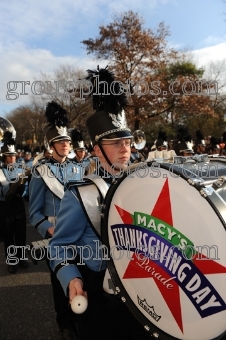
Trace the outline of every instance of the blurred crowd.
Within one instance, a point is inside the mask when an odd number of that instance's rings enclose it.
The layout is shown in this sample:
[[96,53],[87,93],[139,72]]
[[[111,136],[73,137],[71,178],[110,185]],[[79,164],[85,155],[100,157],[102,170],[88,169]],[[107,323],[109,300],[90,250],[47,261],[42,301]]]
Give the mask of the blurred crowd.
[[[179,156],[188,156],[196,154],[201,154],[226,156],[226,133],[223,133],[222,138],[217,138],[210,136],[205,137],[199,130],[196,133],[196,138],[192,138],[187,129],[183,127],[178,130],[178,134],[175,140],[168,140],[165,131],[160,130],[156,139],[153,143],[146,142],[145,146],[142,148],[134,141],[131,145],[131,156],[130,163],[143,162],[147,160],[162,158],[164,159],[171,158],[176,155]],[[51,159],[51,150],[39,146],[33,153],[30,149],[16,149],[16,162],[23,164],[27,167],[31,168],[34,163],[43,158],[47,160]],[[75,163],[86,163],[87,165],[94,164],[93,161],[96,156],[93,148],[91,144],[84,142],[82,137],[82,145],[78,146],[78,142],[74,142],[74,146],[72,145],[68,158]],[[0,155],[0,160],[2,159],[2,155]]]

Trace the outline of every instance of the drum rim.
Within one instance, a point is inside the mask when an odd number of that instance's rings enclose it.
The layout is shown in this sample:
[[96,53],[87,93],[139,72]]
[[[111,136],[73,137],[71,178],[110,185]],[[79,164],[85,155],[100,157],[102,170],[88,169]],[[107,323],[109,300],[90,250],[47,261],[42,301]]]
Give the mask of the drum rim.
[[[160,340],[180,340],[180,338],[177,338],[165,332],[152,323],[136,306],[125,289],[117,272],[116,267],[113,260],[110,256],[107,262],[107,266],[109,270],[110,275],[115,287],[119,288],[119,292],[116,291],[119,296],[127,300],[124,302],[130,311],[143,326],[147,332],[151,335],[158,332]],[[128,176],[136,171],[134,168],[131,172],[122,174],[121,176],[114,179],[111,186],[109,188],[104,201],[104,207],[102,211],[101,226],[101,236],[103,244],[110,250],[110,247],[108,235],[108,220],[111,201],[113,196],[117,189],[120,185]],[[207,201],[213,208],[224,227],[226,232],[226,224],[221,215],[209,197],[204,197]],[[159,167],[169,171],[169,167],[170,163],[159,163]],[[226,333],[226,329],[223,333],[212,339],[207,340],[220,340]],[[174,169],[174,173],[178,175],[187,181],[189,180],[178,171]],[[196,190],[200,190],[195,186],[194,186]],[[148,331],[145,326],[149,327]]]
[[[226,222],[223,218],[220,212],[217,208],[213,201],[212,200],[209,196],[204,197],[204,198],[211,206],[216,213],[226,232]],[[183,172],[181,172],[175,169],[173,169],[173,173],[174,173],[182,178],[186,181],[188,182],[189,178],[184,175]],[[161,163],[159,167],[169,171],[170,168],[172,164],[168,163]],[[199,185],[194,184],[193,186],[196,190],[200,192],[201,188],[200,189]],[[200,179],[203,177],[195,177]],[[175,164],[176,166],[178,165],[176,164]],[[188,184],[190,185],[189,182]]]
[[[111,278],[115,286],[119,288],[120,292],[118,293],[121,298],[125,297],[126,299],[125,303],[131,312],[143,326],[143,327],[148,326],[150,335],[154,333],[159,333],[160,339],[165,340],[181,340],[178,338],[176,338],[166,333],[162,330],[156,326],[141,313],[136,307],[134,303],[125,289],[120,279],[115,266],[113,259],[109,257],[107,264]],[[104,211],[108,207],[110,207],[112,197],[120,184],[124,179],[128,177],[128,173],[124,173],[121,177],[114,180],[107,193],[104,202],[104,207],[105,205]],[[110,246],[108,236],[108,228],[105,227],[108,222],[109,208],[106,214],[105,211],[101,221],[101,235],[103,243],[109,250]],[[135,171],[134,169],[131,173]]]

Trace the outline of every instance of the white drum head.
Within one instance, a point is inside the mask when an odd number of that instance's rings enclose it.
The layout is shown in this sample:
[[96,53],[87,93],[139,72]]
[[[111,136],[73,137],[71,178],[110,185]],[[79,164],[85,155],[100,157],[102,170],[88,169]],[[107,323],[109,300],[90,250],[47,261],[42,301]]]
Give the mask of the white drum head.
[[137,171],[121,179],[110,188],[105,201],[106,205],[102,227],[103,242],[109,249],[111,256],[109,267],[114,282],[125,302],[142,324],[153,333],[153,326],[160,339],[173,339],[206,340],[218,338],[226,331],[226,236],[225,225],[207,199],[201,196],[199,191],[187,183],[185,179],[169,173],[167,169],[161,168],[158,175],[149,169]]

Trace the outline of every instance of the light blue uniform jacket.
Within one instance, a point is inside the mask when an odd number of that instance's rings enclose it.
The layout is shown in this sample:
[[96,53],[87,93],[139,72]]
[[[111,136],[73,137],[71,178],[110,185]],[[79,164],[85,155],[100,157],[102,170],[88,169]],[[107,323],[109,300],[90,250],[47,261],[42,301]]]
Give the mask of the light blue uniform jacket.
[[[19,164],[15,163],[13,164],[12,165],[12,171],[9,171],[9,168],[6,166],[4,166],[0,168],[5,178],[0,183],[0,201],[5,201],[5,197],[7,194],[10,188],[10,185],[14,183],[19,179],[19,175],[22,174],[25,176],[25,169],[20,166]],[[28,183],[27,181],[24,185],[24,189],[23,191],[19,196],[23,197],[28,195]]]
[[51,178],[52,177],[62,185],[63,192],[65,191],[66,185],[69,181],[74,181],[80,179],[80,167],[72,162],[66,161],[60,165],[60,163],[53,159],[47,161],[42,158],[32,169],[32,175],[29,187],[29,207],[30,221],[31,225],[35,227],[44,239],[46,236],[47,230],[54,224],[48,220],[48,217],[52,217],[56,218],[60,208],[60,203],[61,199],[55,194],[54,190],[55,189],[51,190],[43,179],[42,174],[37,172],[38,165],[46,164],[51,171],[52,175],[47,182],[51,183],[53,179]]
[[74,259],[76,254],[80,254],[80,263],[85,263],[92,271],[101,271],[106,269],[106,262],[102,257],[101,242],[94,229],[90,225],[79,200],[76,193],[76,184],[70,187],[65,193],[60,206],[60,210],[58,214],[55,232],[53,238],[50,240],[49,247],[50,266],[54,272],[54,269],[60,282],[67,296],[67,288],[70,281],[74,278],[78,277],[82,278],[79,268],[80,264],[75,265]]

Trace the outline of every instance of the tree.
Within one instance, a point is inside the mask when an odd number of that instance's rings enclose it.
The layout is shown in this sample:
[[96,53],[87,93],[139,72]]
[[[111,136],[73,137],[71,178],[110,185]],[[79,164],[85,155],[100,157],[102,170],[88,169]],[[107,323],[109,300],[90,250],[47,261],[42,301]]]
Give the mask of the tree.
[[27,147],[33,149],[38,146],[43,145],[46,123],[44,115],[44,108],[38,107],[33,106],[35,105],[28,105],[26,106],[21,106],[12,111],[6,118],[12,123],[16,131],[16,142],[22,147],[26,146]]
[[156,105],[161,106],[164,111],[165,107],[163,103],[158,102],[158,97],[155,93],[156,83],[153,83],[152,93],[144,93],[145,87],[155,81],[161,80],[157,71],[162,68],[176,55],[175,51],[167,46],[166,38],[169,34],[168,28],[164,26],[164,23],[160,23],[155,33],[150,29],[145,29],[143,19],[136,13],[129,11],[116,17],[114,22],[106,26],[100,26],[100,36],[95,39],[83,40],[82,42],[86,47],[88,54],[93,53],[98,59],[105,59],[109,61],[110,68],[114,71],[117,80],[122,82],[125,85],[127,93],[130,98],[128,107],[131,120],[134,121],[134,129],[139,128],[139,123],[141,119],[145,114],[144,109],[145,104],[151,102],[154,111]]
[[192,94],[194,82],[200,81],[200,77],[203,75],[204,69],[198,69],[194,63],[186,61],[183,54],[169,47],[166,39],[169,35],[169,29],[161,22],[156,31],[144,28],[144,21],[138,14],[131,11],[128,11],[116,17],[114,21],[106,26],[100,26],[99,35],[96,39],[83,40],[82,42],[86,47],[88,54],[93,54],[96,58],[108,60],[110,68],[114,71],[117,80],[122,82],[129,98],[128,113],[128,121],[136,131],[143,123],[144,129],[147,124],[147,119],[158,120],[161,124],[170,120],[173,127],[175,121],[184,120],[185,116],[203,113],[207,114],[214,115],[213,104],[210,97],[206,96],[208,84],[202,84],[204,95],[195,93]]
[[37,81],[37,85],[33,90],[33,95],[30,96],[30,104],[25,106],[21,106],[10,112],[7,117],[15,127],[17,134],[17,142],[22,148],[22,145],[33,149],[44,144],[44,138],[48,124],[44,115],[47,102],[55,101],[64,108],[65,108],[68,114],[68,128],[75,127],[83,132],[83,136],[89,143],[89,138],[85,128],[84,123],[89,115],[93,110],[91,100],[85,100],[88,96],[84,94],[89,92],[84,83],[80,82],[79,79],[84,79],[86,75],[85,72],[79,69],[75,69],[70,65],[62,65],[50,75],[41,72],[41,80]]
[[191,61],[182,59],[182,60],[169,64],[163,72],[165,74],[164,85],[165,92],[166,94],[165,99],[168,103],[167,118],[171,120],[172,128],[175,123],[183,122],[187,117],[199,115],[208,115],[213,116],[215,115],[214,108],[214,103],[212,100],[211,95],[216,89],[215,82],[209,82],[202,79],[204,72],[204,68],[197,68],[195,64]]
[[[89,92],[85,85],[82,81],[86,75],[84,71],[80,69],[76,69],[71,65],[62,65],[57,69],[55,69],[51,75],[43,73],[41,73],[41,79],[40,86],[45,88],[42,95],[32,95],[31,100],[32,104],[37,107],[41,107],[45,106],[47,102],[51,101],[55,101],[60,105],[67,110],[68,113],[69,127],[75,127],[80,130],[84,131],[84,122],[87,118],[89,114],[93,111],[92,106],[90,100],[85,100],[88,96],[85,94]],[[36,89],[39,94],[41,91],[40,87]]]

